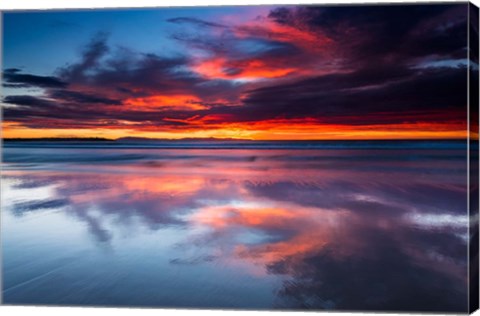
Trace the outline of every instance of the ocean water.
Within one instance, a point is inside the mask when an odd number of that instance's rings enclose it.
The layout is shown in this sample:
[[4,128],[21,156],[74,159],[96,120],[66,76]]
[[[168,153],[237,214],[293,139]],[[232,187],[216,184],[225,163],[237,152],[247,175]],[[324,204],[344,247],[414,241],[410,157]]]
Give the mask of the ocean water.
[[364,142],[244,143],[234,142],[145,144],[61,143],[4,143],[1,184],[3,301],[8,304],[260,309],[291,309],[397,311],[440,311],[465,312],[467,308],[467,246],[468,238],[466,145],[462,142]]

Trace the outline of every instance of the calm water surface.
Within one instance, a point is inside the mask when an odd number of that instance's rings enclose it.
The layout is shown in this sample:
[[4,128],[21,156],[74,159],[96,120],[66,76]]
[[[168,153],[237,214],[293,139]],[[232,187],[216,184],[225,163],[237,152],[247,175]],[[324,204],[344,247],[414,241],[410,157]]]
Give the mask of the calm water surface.
[[94,305],[274,309],[465,311],[467,304],[467,251],[466,158],[464,149],[308,149],[235,149],[53,148],[28,146],[4,148],[1,189],[3,257],[3,300],[8,304]]

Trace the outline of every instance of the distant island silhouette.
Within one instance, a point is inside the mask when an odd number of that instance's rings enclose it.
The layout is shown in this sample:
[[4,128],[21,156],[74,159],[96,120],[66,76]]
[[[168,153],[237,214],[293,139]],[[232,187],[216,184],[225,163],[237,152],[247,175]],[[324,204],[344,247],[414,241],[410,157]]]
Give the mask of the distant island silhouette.
[[87,138],[63,138],[59,137],[57,138],[53,137],[55,138],[7,138],[1,139],[5,142],[9,142],[13,141],[20,142],[44,141],[52,141],[73,142],[80,142],[85,141],[94,142],[99,141],[97,142],[102,142],[106,141],[109,142],[116,141],[113,139],[101,138],[97,137]]
[[47,138],[3,138],[3,142],[97,142],[120,143],[165,142],[249,142],[268,143],[291,142],[301,142],[305,143],[310,142],[375,142],[421,142],[444,141],[465,141],[466,139],[453,138],[449,139],[342,139],[330,140],[326,139],[308,140],[257,140],[247,139],[225,138],[181,138],[177,139],[161,138],[128,137],[124,137],[116,139],[112,139],[99,137],[51,137]]
[[103,138],[99,137],[93,137],[89,138],[85,137],[50,137],[48,138],[4,138],[3,141],[10,142],[14,141],[19,142],[45,141],[64,142],[129,142],[136,142],[161,141],[166,142],[173,141],[171,142],[186,141],[226,141],[256,141],[254,140],[243,139],[223,138],[186,138],[174,139],[154,138],[132,137],[124,137],[116,139]]

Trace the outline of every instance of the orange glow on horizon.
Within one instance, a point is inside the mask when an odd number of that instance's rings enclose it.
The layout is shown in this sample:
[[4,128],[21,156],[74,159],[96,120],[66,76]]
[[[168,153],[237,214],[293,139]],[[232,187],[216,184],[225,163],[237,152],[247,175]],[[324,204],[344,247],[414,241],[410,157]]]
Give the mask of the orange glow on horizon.
[[254,123],[231,123],[217,124],[203,126],[197,123],[177,129],[173,127],[163,129],[155,127],[141,127],[128,125],[116,127],[86,128],[82,129],[50,128],[37,129],[24,127],[16,123],[2,122],[2,138],[10,138],[83,137],[97,137],[113,139],[132,136],[139,137],[166,139],[197,138],[225,138],[255,140],[322,140],[401,139],[465,139],[469,136],[466,128],[461,124],[454,125],[450,124],[434,123],[400,124],[364,126],[326,125],[309,122],[266,121]]

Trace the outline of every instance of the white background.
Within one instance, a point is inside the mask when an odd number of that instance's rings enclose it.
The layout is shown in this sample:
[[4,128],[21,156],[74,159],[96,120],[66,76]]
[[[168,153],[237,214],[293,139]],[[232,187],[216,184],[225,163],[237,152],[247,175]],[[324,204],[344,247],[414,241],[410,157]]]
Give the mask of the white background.
[[[401,1],[397,0],[384,1],[378,0],[324,0],[320,1],[316,0],[224,0],[168,0],[166,1],[158,0],[72,0],[68,1],[48,0],[2,0],[0,3],[0,10],[11,9],[37,9],[60,8],[91,8],[114,7],[148,7],[171,6],[217,5],[282,4],[312,4],[341,3],[345,4],[352,3],[380,3],[378,2],[414,3],[419,1],[405,0]],[[78,316],[87,314],[94,316],[98,315],[111,316],[131,316],[135,315],[144,316],[158,316],[159,314],[167,316],[225,316],[291,316],[306,315],[306,312],[272,312],[242,311],[208,310],[184,310],[162,309],[141,309],[119,308],[95,308],[61,307],[44,307],[2,306],[0,309],[0,315],[35,315],[62,316],[67,315]],[[323,312],[315,315],[342,316],[346,316],[359,315],[359,313],[345,313]],[[380,316],[388,314],[375,313],[363,313],[360,315],[369,316]],[[480,0],[474,0],[473,3],[480,7]],[[452,2],[454,1],[436,1],[428,1],[430,2]],[[479,316],[480,312],[474,314]]]

